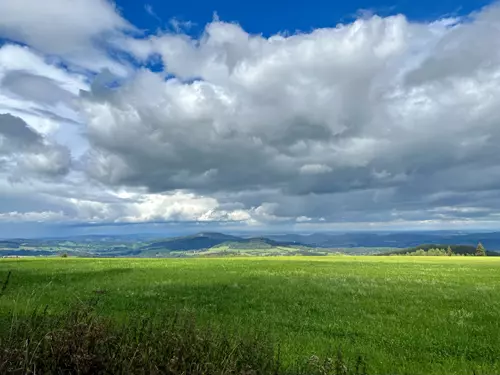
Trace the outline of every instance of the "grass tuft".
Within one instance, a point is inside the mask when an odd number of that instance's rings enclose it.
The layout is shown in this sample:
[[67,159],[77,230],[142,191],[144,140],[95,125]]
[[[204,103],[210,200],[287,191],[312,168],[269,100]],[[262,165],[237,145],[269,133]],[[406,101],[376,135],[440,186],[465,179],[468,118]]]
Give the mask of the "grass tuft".
[[11,271],[9,271],[5,280],[2,283],[1,282],[2,286],[0,289],[0,296],[2,296],[7,288],[11,275]]

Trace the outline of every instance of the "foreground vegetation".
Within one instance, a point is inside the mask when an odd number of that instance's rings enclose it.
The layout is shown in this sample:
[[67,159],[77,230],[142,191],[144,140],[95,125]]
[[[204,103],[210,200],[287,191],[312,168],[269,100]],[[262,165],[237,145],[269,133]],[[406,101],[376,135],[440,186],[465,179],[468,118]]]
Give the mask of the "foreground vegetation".
[[[46,366],[57,366],[56,358],[62,358],[65,366],[84,366],[67,351],[73,346],[56,344],[75,337],[86,337],[100,348],[99,353],[115,353],[117,364],[130,357],[138,373],[154,373],[155,368],[146,367],[148,362],[160,372],[167,372],[165,359],[180,358],[172,348],[185,348],[186,357],[178,363],[180,373],[197,373],[189,365],[201,371],[216,373],[326,373],[325,363],[331,373],[361,371],[358,358],[362,357],[370,374],[487,374],[500,373],[500,299],[500,258],[486,257],[326,257],[190,259],[22,259],[0,261],[0,281],[12,270],[8,285],[0,298],[0,332],[3,363],[13,364],[19,371],[35,364],[46,353],[60,353]],[[91,350],[92,345],[80,340],[74,343],[75,358],[94,358],[97,363],[104,360]],[[97,298],[99,302],[91,313],[75,318],[74,301],[86,301]],[[72,335],[74,327],[79,327],[88,334]],[[214,367],[209,371],[204,367],[208,362]],[[314,369],[302,370],[311,363]],[[114,372],[128,372],[123,367]],[[341,361],[336,353],[342,351]]]
[[349,364],[338,350],[336,357],[321,359],[315,356],[285,367],[280,361],[279,347],[275,347],[263,334],[241,337],[208,328],[198,329],[194,319],[186,315],[168,316],[161,320],[141,317],[134,317],[125,324],[117,324],[97,314],[98,299],[76,305],[64,315],[56,317],[48,316],[45,311],[35,311],[28,317],[11,317],[7,330],[1,331],[0,342],[0,373],[5,374],[120,374],[180,374],[201,375],[214,374],[227,375],[231,374],[250,375],[254,374],[361,375],[366,374],[366,365],[361,357]]

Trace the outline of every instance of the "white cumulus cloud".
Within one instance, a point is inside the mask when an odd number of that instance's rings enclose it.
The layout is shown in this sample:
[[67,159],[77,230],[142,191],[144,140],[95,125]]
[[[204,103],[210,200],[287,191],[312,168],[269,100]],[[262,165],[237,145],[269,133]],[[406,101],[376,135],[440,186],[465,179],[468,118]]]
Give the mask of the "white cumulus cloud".
[[[29,218],[30,212],[48,212],[46,219],[88,222],[232,222],[251,225],[286,223],[306,226],[365,223],[422,223],[490,222],[499,218],[500,169],[496,162],[500,135],[500,6],[493,5],[464,18],[445,18],[426,23],[409,21],[403,14],[386,17],[367,15],[353,22],[300,34],[252,35],[237,24],[213,20],[198,39],[184,32],[185,28],[143,36],[120,15],[113,3],[103,0],[54,0],[46,4],[28,0],[0,2],[0,36],[27,46],[7,43],[0,47],[0,134],[0,173],[11,185],[0,187],[12,195],[21,180],[30,184],[22,194],[33,194],[29,204],[13,203],[3,210],[4,217]],[[156,73],[138,64],[152,58],[161,58],[165,70]],[[113,56],[113,49],[133,55],[126,61]],[[106,85],[119,76],[118,84]]]

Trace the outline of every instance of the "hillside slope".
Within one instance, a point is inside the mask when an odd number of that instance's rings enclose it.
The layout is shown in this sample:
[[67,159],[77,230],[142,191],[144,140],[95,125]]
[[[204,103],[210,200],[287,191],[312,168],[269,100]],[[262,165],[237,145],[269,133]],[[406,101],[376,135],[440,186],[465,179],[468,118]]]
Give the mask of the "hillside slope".
[[277,241],[266,238],[259,237],[257,238],[245,238],[222,234],[223,233],[200,233],[195,235],[180,237],[153,242],[141,248],[146,251],[151,251],[155,250],[160,251],[181,251],[210,249],[219,246],[224,246],[236,249],[246,249],[253,248],[257,249],[291,245],[290,243]]

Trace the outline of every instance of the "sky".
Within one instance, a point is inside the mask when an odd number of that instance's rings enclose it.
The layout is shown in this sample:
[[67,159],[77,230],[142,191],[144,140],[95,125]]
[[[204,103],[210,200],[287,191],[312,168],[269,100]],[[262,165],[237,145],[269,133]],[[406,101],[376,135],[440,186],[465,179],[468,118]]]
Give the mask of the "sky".
[[500,219],[500,4],[488,1],[370,1],[336,2],[323,0],[234,2],[229,0],[180,2],[120,0],[115,3],[105,0],[1,0],[0,5],[0,237],[28,237],[72,234],[152,232],[169,234],[207,230],[301,232],[363,230],[497,229]]

